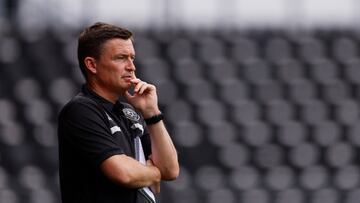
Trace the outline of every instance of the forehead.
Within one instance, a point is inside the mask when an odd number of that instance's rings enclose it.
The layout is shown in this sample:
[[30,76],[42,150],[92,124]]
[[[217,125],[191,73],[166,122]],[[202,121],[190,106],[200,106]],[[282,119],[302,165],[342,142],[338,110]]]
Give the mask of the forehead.
[[112,54],[135,54],[135,51],[131,39],[124,40],[124,39],[117,38],[115,39],[111,39],[106,41],[103,46],[103,53]]

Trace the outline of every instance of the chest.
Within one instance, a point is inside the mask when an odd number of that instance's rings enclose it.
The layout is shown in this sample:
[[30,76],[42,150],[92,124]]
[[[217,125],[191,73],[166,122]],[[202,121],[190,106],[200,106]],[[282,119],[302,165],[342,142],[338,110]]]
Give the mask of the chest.
[[108,114],[108,119],[109,123],[108,126],[111,132],[111,135],[114,141],[123,149],[125,154],[134,158],[135,158],[135,143],[134,141],[135,133],[133,129],[131,129],[131,123],[123,117],[114,115],[112,114]]

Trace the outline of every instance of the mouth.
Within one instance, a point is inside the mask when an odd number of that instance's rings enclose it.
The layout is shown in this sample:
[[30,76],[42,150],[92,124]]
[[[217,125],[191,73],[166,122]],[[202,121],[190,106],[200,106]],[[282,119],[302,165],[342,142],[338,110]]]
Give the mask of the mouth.
[[122,76],[121,78],[128,82],[130,82],[130,79],[131,81],[134,77],[130,75],[124,75],[126,76]]

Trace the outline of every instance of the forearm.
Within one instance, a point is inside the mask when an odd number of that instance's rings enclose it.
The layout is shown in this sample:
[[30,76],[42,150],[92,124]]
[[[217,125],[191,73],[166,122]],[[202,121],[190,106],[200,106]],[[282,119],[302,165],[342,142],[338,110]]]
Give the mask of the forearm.
[[160,172],[158,168],[154,166],[144,165],[132,158],[125,155],[114,155],[102,163],[101,169],[108,178],[113,181],[117,183],[126,187],[134,188],[138,188],[145,187],[152,185],[159,182],[161,178]]
[[179,172],[179,168],[177,152],[168,132],[163,122],[161,121],[157,123],[148,126],[148,130],[150,134],[152,154],[152,160],[155,166],[159,168],[163,180],[173,180],[178,176]]
[[[179,172],[179,167],[177,153],[172,141],[165,127],[164,123],[161,121],[154,124],[147,125],[148,130],[150,134],[152,155],[152,160],[155,166],[160,169],[162,180],[173,180],[178,176]],[[129,92],[125,92],[124,96],[128,102],[141,112],[143,118],[148,119],[160,113],[158,106],[157,101],[156,87],[141,80],[136,78],[131,81],[135,85],[134,92],[135,92],[132,96]]]

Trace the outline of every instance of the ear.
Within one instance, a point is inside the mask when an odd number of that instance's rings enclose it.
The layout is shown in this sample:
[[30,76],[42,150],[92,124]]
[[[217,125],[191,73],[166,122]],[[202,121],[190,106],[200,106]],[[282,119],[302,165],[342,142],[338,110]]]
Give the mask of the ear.
[[92,57],[86,57],[84,60],[84,62],[86,66],[86,67],[91,73],[96,74],[97,72],[96,66],[96,62],[94,58]]

